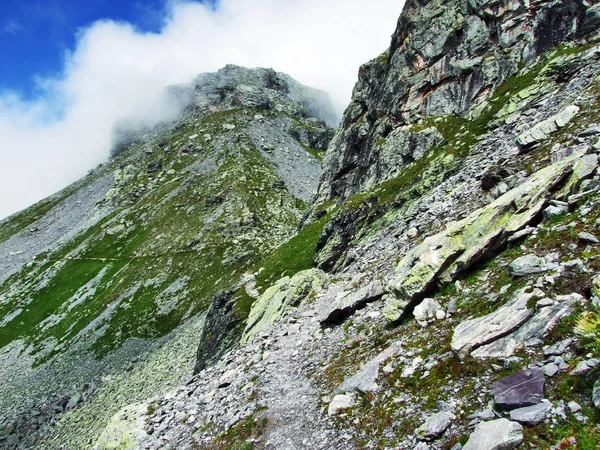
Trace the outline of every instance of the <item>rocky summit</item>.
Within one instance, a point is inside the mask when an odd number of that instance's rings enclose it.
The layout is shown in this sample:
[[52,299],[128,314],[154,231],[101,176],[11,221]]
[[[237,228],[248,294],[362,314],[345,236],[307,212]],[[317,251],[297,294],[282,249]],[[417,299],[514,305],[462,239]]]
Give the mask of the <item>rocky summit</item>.
[[117,130],[113,158],[67,189],[0,223],[0,447],[12,449],[347,449],[492,450],[521,448],[593,450],[600,447],[600,8],[594,1],[407,0],[388,50],[361,68],[352,99],[339,124],[327,96],[272,70],[230,66],[168,90],[187,107],[179,119],[147,130]]

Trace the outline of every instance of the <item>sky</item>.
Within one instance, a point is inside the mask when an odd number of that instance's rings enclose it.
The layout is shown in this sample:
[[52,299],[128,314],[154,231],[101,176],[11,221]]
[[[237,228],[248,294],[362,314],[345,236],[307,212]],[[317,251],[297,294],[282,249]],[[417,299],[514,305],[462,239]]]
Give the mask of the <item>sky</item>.
[[289,74],[302,83],[328,91],[340,114],[349,101],[360,65],[382,53],[388,46],[403,4],[401,0],[86,0],[1,0],[0,6],[0,169],[0,218],[10,215],[65,187],[108,159],[113,125],[124,120],[146,126],[175,117],[179,110],[167,101],[163,89],[169,85],[190,82],[198,73],[215,71],[229,63],[252,67],[270,67]]

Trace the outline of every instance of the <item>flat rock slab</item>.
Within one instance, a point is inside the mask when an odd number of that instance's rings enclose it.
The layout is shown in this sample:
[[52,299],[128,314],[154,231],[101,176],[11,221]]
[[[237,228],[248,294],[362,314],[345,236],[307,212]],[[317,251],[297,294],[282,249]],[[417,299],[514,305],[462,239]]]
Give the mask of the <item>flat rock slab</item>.
[[476,428],[463,448],[463,450],[509,450],[518,447],[523,441],[523,427],[519,423],[510,421],[507,419],[502,418],[496,420],[480,423]]
[[358,310],[364,307],[369,303],[377,300],[383,296],[384,292],[382,283],[377,280],[354,292],[341,293],[332,304],[321,314],[320,321],[322,326],[335,325],[343,322],[348,317]]
[[380,363],[396,355],[401,350],[401,346],[399,344],[395,343],[381,353],[372,360],[363,365],[359,371],[354,375],[346,379],[335,389],[334,394],[345,393],[355,391],[366,393],[369,392],[374,392],[378,390],[378,386],[376,382],[379,376]]
[[501,408],[508,409],[515,409],[538,404],[542,402],[545,382],[544,374],[539,369],[525,369],[502,379],[493,385],[494,402]]
[[527,307],[528,300],[536,296],[544,295],[539,291],[535,291],[531,293],[527,293],[522,290],[518,290],[505,305],[493,312],[485,316],[464,321],[455,328],[451,344],[452,349],[460,353],[465,353],[501,338],[517,329],[533,316],[535,311]]
[[537,256],[533,254],[529,254],[516,259],[509,264],[508,269],[509,274],[514,277],[519,277],[536,274],[549,271],[558,268],[555,264],[548,263],[545,259]]
[[337,414],[341,411],[354,407],[354,399],[351,395],[339,394],[341,395],[336,395],[330,403],[328,407],[328,415],[333,416]]
[[552,404],[547,402],[543,402],[539,404],[517,409],[510,412],[510,416],[511,420],[527,425],[535,425],[540,423],[546,419],[552,409]]

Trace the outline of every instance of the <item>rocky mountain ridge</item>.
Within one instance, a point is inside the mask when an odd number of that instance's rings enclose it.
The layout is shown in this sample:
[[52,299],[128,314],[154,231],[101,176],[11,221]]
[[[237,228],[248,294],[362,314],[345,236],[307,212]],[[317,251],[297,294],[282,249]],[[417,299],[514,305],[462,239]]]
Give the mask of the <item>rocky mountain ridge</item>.
[[[236,163],[250,141],[274,166],[274,172],[291,194],[285,211],[296,219],[279,224],[288,233],[276,234],[273,221],[282,219],[281,200],[259,210],[266,220],[247,243],[224,232],[224,261],[242,252],[239,271],[233,272],[195,320],[165,339],[161,349],[70,409],[40,441],[48,448],[247,449],[426,449],[598,448],[600,412],[600,239],[600,124],[600,8],[596,3],[576,1],[407,1],[389,50],[362,68],[351,103],[325,155],[318,191],[307,206],[300,188],[310,177],[299,162],[282,159],[294,138],[310,156],[332,136],[326,126],[305,118],[314,102],[292,102],[293,110],[276,106],[282,95],[270,72],[259,71],[255,89],[249,94],[245,78],[257,74],[230,67],[199,89],[195,104],[212,122],[226,112],[226,117],[207,133],[222,151],[234,149]],[[104,205],[135,205],[144,190],[130,179],[125,166]],[[226,186],[253,186],[247,170],[226,176]],[[158,371],[174,371],[181,375],[175,380],[153,393]],[[254,260],[242,251],[260,238],[273,252],[259,252]],[[145,239],[140,251],[156,252],[165,238]],[[270,109],[231,111],[241,100]],[[174,247],[193,240],[179,238],[179,231],[165,237]],[[223,91],[220,79],[228,73],[239,81]],[[178,136],[168,136],[163,146],[183,148]],[[10,431],[4,441],[26,448],[31,441],[16,441]],[[238,236],[241,223],[228,221],[229,214],[221,217]],[[201,122],[195,140],[206,135],[210,122]],[[193,266],[178,266],[174,273],[189,276]],[[170,196],[160,191],[153,201],[162,206]],[[205,199],[212,206],[226,203],[211,196]],[[269,200],[263,185],[255,197]],[[145,168],[163,171],[152,159]],[[301,222],[302,227],[296,232],[286,225]],[[126,236],[127,221],[116,235]],[[177,285],[164,296],[175,298]],[[206,183],[190,182],[197,190]],[[211,109],[225,104],[225,112]],[[195,356],[188,349],[198,344]]]
[[[286,75],[269,70],[228,66],[214,74],[203,74],[187,86],[173,88],[179,97],[189,95],[188,106],[180,119],[138,134],[108,163],[91,172],[86,178],[43,202],[3,221],[0,248],[4,267],[0,292],[0,369],[4,382],[0,388],[1,430],[7,430],[2,442],[8,446],[58,448],[63,444],[51,437],[63,427],[76,424],[92,433],[123,405],[170,387],[191,367],[207,310],[222,291],[237,292],[233,300],[238,301],[247,272],[295,234],[307,202],[313,197],[320,173],[320,159],[333,133],[318,116],[330,121],[334,114],[326,94],[301,85]],[[231,332],[240,333],[247,307],[240,300]],[[90,444],[83,433],[74,448]],[[173,348],[178,348],[179,358],[168,357]]]

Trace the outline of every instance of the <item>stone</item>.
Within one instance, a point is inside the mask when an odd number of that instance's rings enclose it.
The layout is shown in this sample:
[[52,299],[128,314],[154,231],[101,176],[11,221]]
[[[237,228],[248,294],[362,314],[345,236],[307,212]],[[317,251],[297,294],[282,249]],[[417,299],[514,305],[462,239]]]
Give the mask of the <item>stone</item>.
[[519,423],[503,418],[495,420],[481,423],[476,427],[474,432],[470,436],[467,442],[462,450],[509,450],[518,447],[523,441],[523,427]]
[[578,239],[582,242],[588,244],[596,244],[600,243],[600,242],[595,236],[590,233],[586,232],[580,232],[578,235]]
[[379,376],[379,372],[380,364],[386,360],[395,356],[401,349],[401,345],[394,343],[372,360],[362,366],[358,373],[346,379],[335,389],[334,393],[345,393],[355,391],[364,393],[371,392],[375,392],[378,390],[378,386],[376,382]]
[[421,439],[427,440],[427,441],[435,439],[441,435],[451,424],[451,420],[455,419],[454,415],[448,412],[439,412],[427,418],[425,423],[416,430],[416,435]]
[[522,230],[518,231],[508,238],[508,243],[513,243],[519,241],[524,238],[531,235],[537,229],[534,227],[527,226],[529,227],[526,227]]
[[337,394],[330,403],[328,407],[328,415],[331,416],[337,415],[339,413],[344,410],[352,408],[354,405],[354,399],[352,396],[344,394]]
[[416,320],[420,322],[426,322],[435,318],[437,313],[441,308],[440,304],[432,298],[426,298],[418,305],[417,305],[413,311],[413,314]]
[[573,342],[573,339],[569,338],[558,342],[544,349],[544,356],[558,356],[563,354]]
[[514,294],[508,302],[497,310],[485,316],[464,321],[457,326],[454,331],[451,343],[452,349],[462,354],[465,354],[477,348],[494,341],[504,336],[517,329],[533,316],[535,312],[533,309],[529,309],[527,305],[530,299],[538,297],[543,297],[543,293],[539,289],[527,294],[523,288]]
[[573,168],[573,173],[564,189],[566,191],[574,191],[578,189],[582,181],[591,177],[595,173],[598,166],[599,158],[597,154],[585,154],[575,164]]
[[600,380],[599,380],[595,382],[592,395],[592,399],[594,406],[598,409],[600,409]]
[[320,321],[322,326],[334,325],[340,323],[359,309],[364,308],[367,304],[375,301],[381,298],[384,294],[383,286],[380,280],[375,280],[357,291],[351,292],[343,292],[337,296],[335,300],[321,313]]
[[549,377],[553,377],[559,370],[558,366],[554,363],[550,363],[545,365],[541,369],[545,376]]
[[600,134],[600,126],[597,124],[592,124],[582,132],[579,135],[584,137],[598,135],[596,134]]
[[[524,323],[516,330],[508,335],[488,344],[482,346],[470,354],[474,357],[483,358],[507,358],[513,355],[518,350],[525,347],[531,347],[543,344],[543,338],[548,335],[562,318],[572,313],[577,305],[581,300],[578,295],[568,295],[554,301],[546,298],[536,302],[536,310],[529,320]],[[540,308],[540,302],[545,306]],[[543,303],[545,299],[547,303]]]
[[387,282],[390,289],[394,291],[399,299],[406,302],[406,308],[398,313],[400,319],[410,308],[416,306],[430,287],[440,280],[448,284],[457,279],[458,275],[471,267],[508,239],[512,235],[532,223],[546,205],[547,189],[570,173],[573,165],[580,156],[575,156],[556,163],[536,172],[514,188],[487,206],[476,210],[464,219],[449,226],[446,230],[427,238],[420,244],[409,251],[402,259]]
[[534,254],[530,254],[518,258],[514,260],[509,264],[508,269],[509,274],[514,277],[518,277],[546,272],[555,268],[555,265],[547,263],[545,259]]
[[551,205],[544,209],[543,213],[543,217],[546,219],[551,219],[551,218],[560,216],[568,212],[568,208],[565,206],[557,206]]
[[569,401],[567,404],[567,406],[572,413],[577,413],[581,411],[582,409],[581,405],[574,401]]
[[507,409],[513,409],[537,404],[542,402],[545,382],[545,378],[542,372],[538,369],[526,369],[515,373],[496,382],[492,387],[494,397],[494,401],[500,408]]
[[510,413],[510,420],[518,422],[525,425],[535,425],[540,423],[546,419],[552,409],[552,404],[548,402],[543,402],[538,404],[513,410]]
[[598,365],[598,360],[596,359],[590,359],[586,361],[580,361],[576,366],[570,373],[572,375],[581,375],[587,373],[597,365]]
[[580,109],[577,105],[570,105],[556,115],[552,116],[520,134],[516,139],[517,144],[522,147],[527,149],[532,147],[547,139],[552,133],[565,126],[577,115]]
[[277,281],[274,285],[269,288],[253,303],[242,338],[242,343],[247,342],[259,334],[264,330],[279,320],[291,309],[299,305],[309,294],[317,292],[328,285],[328,278],[325,273],[317,269],[309,269],[298,273],[292,277],[285,277]]

